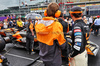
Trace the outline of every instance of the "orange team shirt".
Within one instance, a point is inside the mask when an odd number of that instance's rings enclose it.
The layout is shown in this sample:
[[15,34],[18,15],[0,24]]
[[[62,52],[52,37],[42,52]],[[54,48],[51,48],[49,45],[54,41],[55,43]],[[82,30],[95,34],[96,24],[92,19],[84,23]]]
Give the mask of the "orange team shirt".
[[29,27],[29,29],[34,29],[33,26],[35,26],[31,23]]

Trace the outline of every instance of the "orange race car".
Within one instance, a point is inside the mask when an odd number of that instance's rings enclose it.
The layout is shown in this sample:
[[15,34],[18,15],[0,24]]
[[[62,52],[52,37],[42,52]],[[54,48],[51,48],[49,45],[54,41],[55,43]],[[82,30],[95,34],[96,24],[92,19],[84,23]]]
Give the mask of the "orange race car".
[[[12,42],[15,46],[20,47],[24,47],[25,49],[26,45],[26,28],[20,31],[17,31],[19,30],[14,28],[10,28],[8,29],[4,29],[0,30],[0,36],[1,34],[0,39],[0,50],[3,50],[4,49],[6,44],[9,43],[11,43]],[[86,49],[88,53],[88,54],[96,56],[97,52],[98,54],[99,46],[98,45],[88,40],[87,43],[89,44],[86,45]],[[34,50],[39,50],[38,42],[36,38],[36,34],[34,37]],[[71,47],[71,42],[72,42],[70,34],[67,34],[66,37],[68,41],[68,43]]]

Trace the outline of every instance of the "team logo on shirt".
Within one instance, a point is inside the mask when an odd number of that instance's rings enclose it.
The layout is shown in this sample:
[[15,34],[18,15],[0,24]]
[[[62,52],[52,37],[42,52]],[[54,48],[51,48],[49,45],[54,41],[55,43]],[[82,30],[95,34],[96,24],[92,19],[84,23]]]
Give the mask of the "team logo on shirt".
[[83,26],[86,28],[88,28],[88,26]]
[[81,38],[81,36],[75,36],[75,38]]
[[80,51],[80,47],[75,45],[74,44],[73,48],[79,51]]
[[81,32],[77,32],[73,34],[75,35],[73,36],[82,35],[82,33]]
[[81,43],[80,42],[76,42],[75,45],[80,46],[81,46]]
[[82,39],[78,38],[74,40],[76,41],[74,42],[82,42]]
[[80,29],[76,29],[75,28],[74,33],[77,32],[81,32],[81,30]]
[[79,27],[74,27],[74,29],[82,29]]

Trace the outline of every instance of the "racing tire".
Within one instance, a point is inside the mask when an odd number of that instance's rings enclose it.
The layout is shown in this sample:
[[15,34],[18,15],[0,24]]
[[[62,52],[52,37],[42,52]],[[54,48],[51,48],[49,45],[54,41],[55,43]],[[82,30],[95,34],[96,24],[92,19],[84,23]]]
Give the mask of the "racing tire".
[[2,51],[5,47],[5,42],[3,38],[3,37],[0,36],[0,51]]

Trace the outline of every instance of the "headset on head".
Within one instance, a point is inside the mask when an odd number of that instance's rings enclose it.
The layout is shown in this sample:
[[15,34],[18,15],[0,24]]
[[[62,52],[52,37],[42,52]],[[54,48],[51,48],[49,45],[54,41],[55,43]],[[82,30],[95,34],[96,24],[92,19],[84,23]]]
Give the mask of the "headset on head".
[[[55,14],[55,18],[56,16],[57,18],[61,15],[61,11],[59,10],[57,10]],[[47,16],[47,10],[44,11],[44,16]]]

